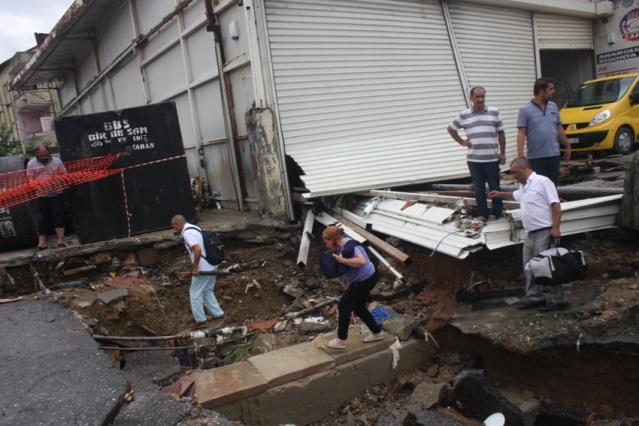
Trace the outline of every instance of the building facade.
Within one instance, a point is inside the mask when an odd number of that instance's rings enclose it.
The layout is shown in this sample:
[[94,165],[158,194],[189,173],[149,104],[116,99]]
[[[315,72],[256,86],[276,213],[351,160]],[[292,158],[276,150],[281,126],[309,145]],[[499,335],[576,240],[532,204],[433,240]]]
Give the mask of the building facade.
[[55,152],[57,144],[56,136],[52,124],[60,109],[57,93],[56,81],[44,82],[31,87],[22,86],[18,89],[12,89],[11,83],[17,74],[25,65],[33,54],[33,50],[26,52],[18,52],[11,58],[0,64],[0,121],[7,129],[11,129],[13,138],[21,142],[24,153],[32,151],[36,146],[43,144],[52,147]]
[[58,79],[62,115],[80,115],[169,101],[176,103],[190,176],[203,178],[212,197],[226,208],[254,211],[278,217],[294,217],[290,191],[294,186],[310,198],[468,177],[464,151],[451,144],[445,128],[455,115],[469,105],[468,88],[479,84],[487,89],[487,103],[500,109],[507,128],[507,157],[514,158],[517,111],[532,98],[533,81],[541,75],[554,77],[558,91],[556,101],[560,104],[581,81],[596,76],[596,48],[609,38],[609,24],[620,5],[612,1],[552,0],[351,0],[235,0],[208,2],[201,0],[77,0],[12,83],[14,88]]

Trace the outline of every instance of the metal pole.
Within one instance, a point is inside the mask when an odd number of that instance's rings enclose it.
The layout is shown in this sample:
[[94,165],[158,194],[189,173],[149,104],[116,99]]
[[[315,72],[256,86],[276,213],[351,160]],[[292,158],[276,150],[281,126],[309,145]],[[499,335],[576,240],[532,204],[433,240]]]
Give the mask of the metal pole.
[[[557,187],[559,195],[575,195],[598,196],[624,194],[624,188],[602,187],[581,187],[571,186],[569,187]],[[439,190],[456,190],[469,191],[469,186],[464,184],[431,184],[428,189]],[[519,186],[513,185],[501,185],[500,187],[502,191],[515,191],[519,189]]]
[[406,279],[378,252],[372,247],[370,246],[365,247],[374,255],[399,279],[403,282],[405,283]]

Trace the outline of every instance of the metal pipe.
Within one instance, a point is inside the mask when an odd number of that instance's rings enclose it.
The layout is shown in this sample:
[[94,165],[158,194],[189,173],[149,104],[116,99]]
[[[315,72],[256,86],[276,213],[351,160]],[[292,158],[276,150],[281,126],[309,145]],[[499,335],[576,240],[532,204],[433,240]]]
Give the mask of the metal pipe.
[[333,297],[325,301],[300,311],[287,313],[284,317],[286,319],[290,319],[297,318],[306,314],[314,311],[322,307],[333,303],[337,303],[339,301],[338,298]]
[[312,231],[315,218],[315,215],[312,211],[312,209],[307,209],[304,227],[300,247],[298,252],[297,265],[301,267],[305,267],[308,259],[308,254],[310,246],[310,238],[312,235]]
[[403,282],[405,283],[406,279],[378,252],[372,247],[370,246],[365,247],[376,257],[399,279]]
[[101,341],[112,341],[116,340],[125,341],[156,341],[177,339],[184,338],[200,338],[217,336],[218,335],[231,334],[240,330],[244,336],[247,334],[247,330],[246,326],[238,326],[236,327],[225,327],[221,329],[213,330],[205,330],[207,331],[198,330],[186,332],[178,335],[164,336],[109,336],[95,335],[91,336],[96,340]]
[[[563,187],[557,187],[559,195],[585,195],[598,196],[624,194],[624,188],[600,187],[575,187],[577,186]],[[434,190],[459,190],[468,191],[469,189],[467,184],[432,184],[427,187]],[[502,191],[515,191],[519,189],[519,186],[513,185],[501,185],[500,187]]]
[[472,103],[469,98],[469,94],[468,90],[470,87],[468,80],[467,74],[465,70],[464,63],[461,59],[461,55],[454,32],[447,1],[440,1],[440,3],[449,41],[453,54],[453,56],[457,70],[458,75],[464,96],[465,101],[468,108],[472,107]]
[[245,195],[242,191],[242,182],[238,168],[240,164],[237,159],[235,148],[236,141],[233,132],[233,124],[231,118],[231,112],[229,104],[230,99],[225,82],[225,72],[224,70],[225,56],[221,31],[217,14],[213,16],[215,24],[210,30],[207,26],[207,30],[214,32],[215,48],[215,57],[220,83],[220,91],[222,99],[224,123],[226,135],[228,139],[229,147],[228,153],[231,159],[231,174],[238,203],[239,211],[244,211],[245,200],[244,199]]
[[185,337],[183,335],[161,336],[109,336],[93,335],[93,339],[100,341],[112,341],[116,340],[127,341],[152,341],[171,340]]
[[[155,346],[153,347],[133,348],[129,347],[125,348],[123,347],[101,346],[100,344],[99,348],[105,350],[115,350],[124,352],[135,351],[139,351],[160,350],[165,351],[170,350],[193,349],[197,348],[195,346],[190,346],[168,347],[159,347]],[[216,345],[196,345],[199,347],[214,346]]]

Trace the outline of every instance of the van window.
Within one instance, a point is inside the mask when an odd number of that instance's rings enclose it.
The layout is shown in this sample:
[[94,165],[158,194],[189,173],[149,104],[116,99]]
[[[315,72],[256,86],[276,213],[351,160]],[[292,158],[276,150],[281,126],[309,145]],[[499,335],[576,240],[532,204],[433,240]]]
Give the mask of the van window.
[[570,99],[566,107],[579,107],[603,104],[616,102],[623,97],[637,77],[624,77],[617,79],[599,81],[583,84]]

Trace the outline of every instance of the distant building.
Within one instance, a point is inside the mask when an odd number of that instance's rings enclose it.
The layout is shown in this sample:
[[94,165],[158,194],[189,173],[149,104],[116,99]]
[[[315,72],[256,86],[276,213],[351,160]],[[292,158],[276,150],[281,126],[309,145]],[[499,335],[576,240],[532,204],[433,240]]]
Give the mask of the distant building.
[[34,54],[35,48],[29,51],[16,53],[13,57],[0,64],[0,122],[13,131],[14,138],[22,142],[23,152],[27,152],[39,145],[44,144],[53,148],[53,152],[56,152],[57,140],[52,124],[56,116],[56,111],[60,112],[56,80],[36,84],[29,86],[23,86],[15,90],[10,87],[11,82]]

